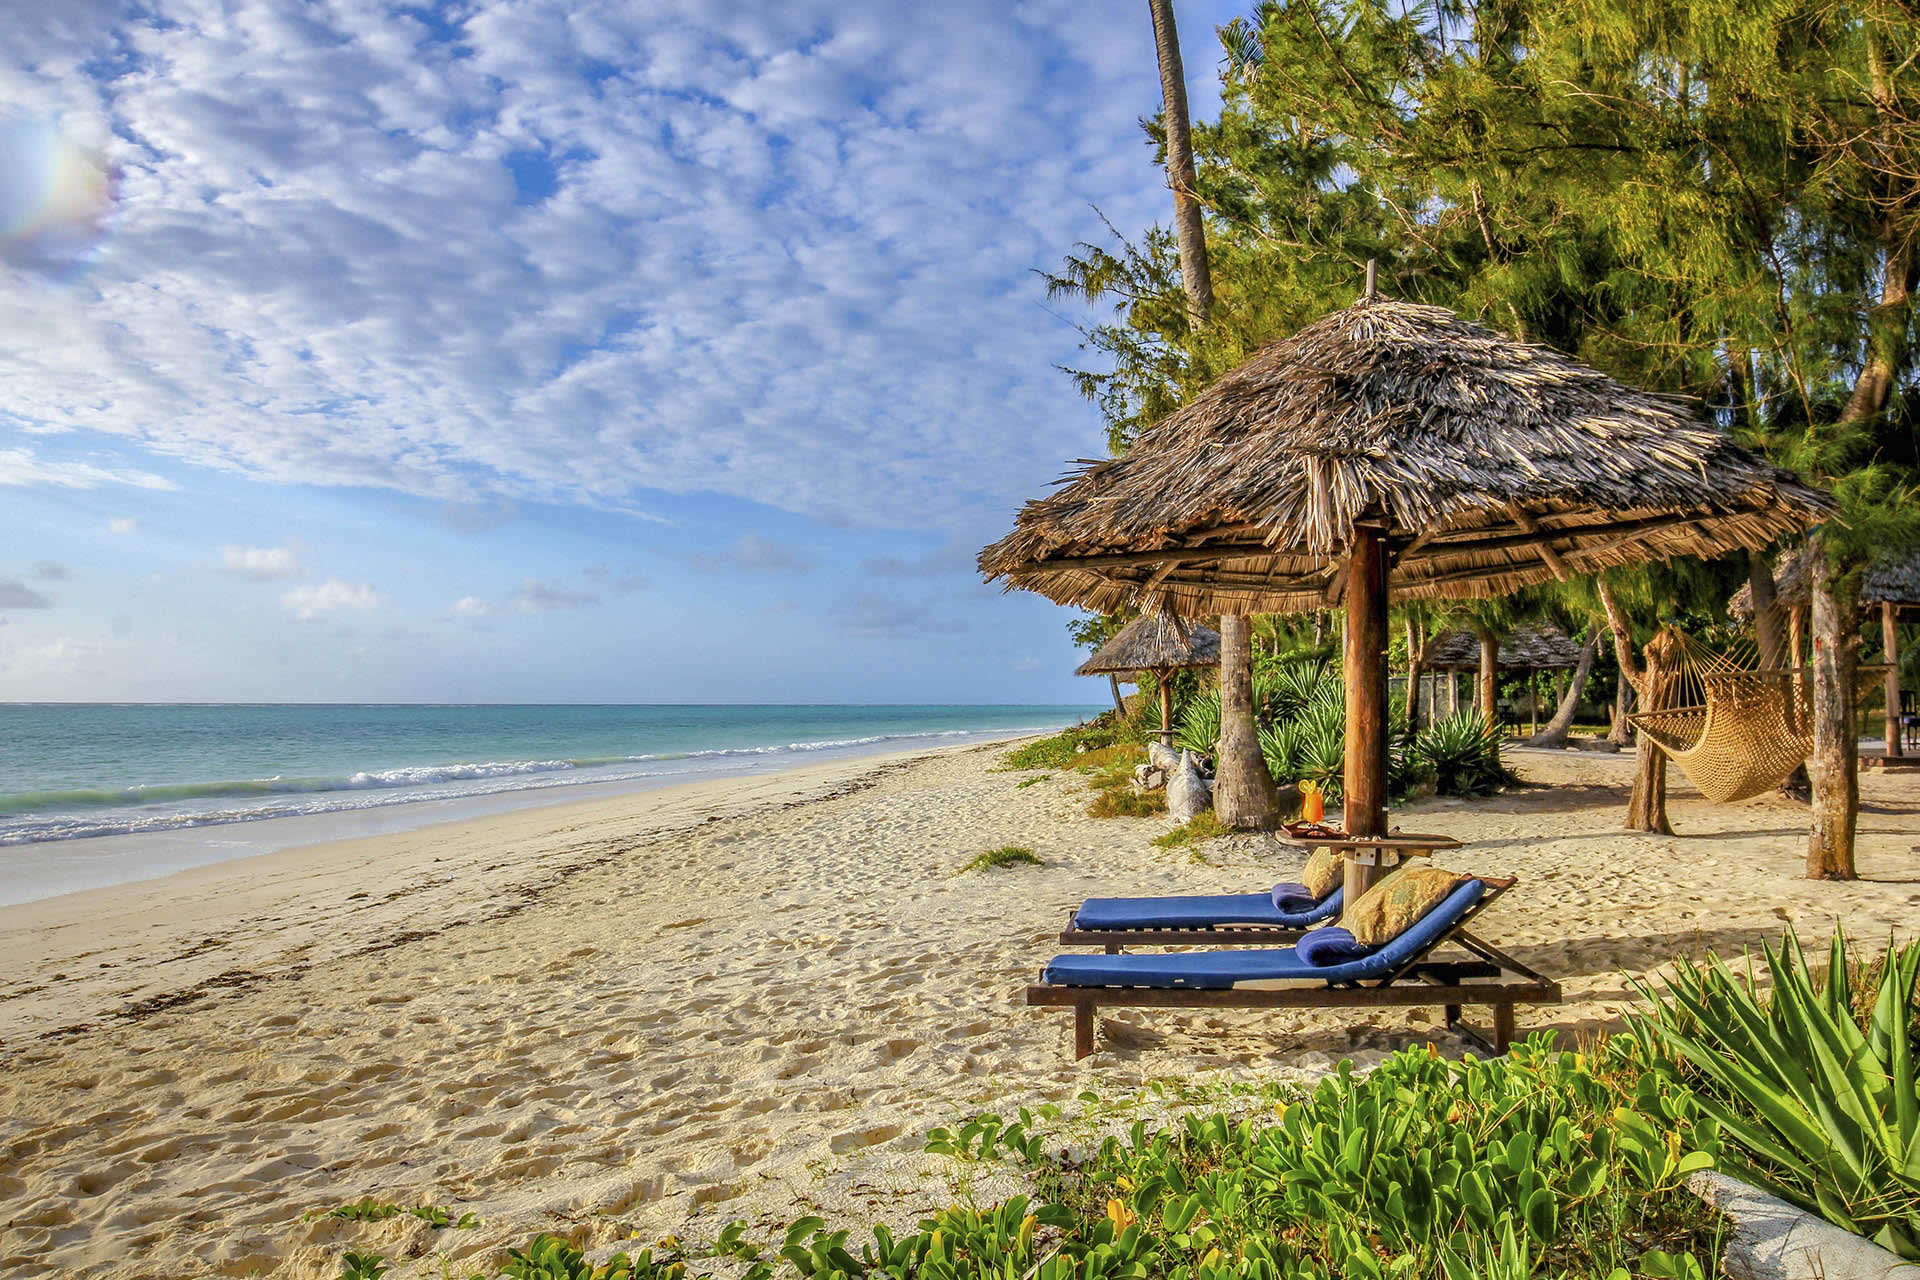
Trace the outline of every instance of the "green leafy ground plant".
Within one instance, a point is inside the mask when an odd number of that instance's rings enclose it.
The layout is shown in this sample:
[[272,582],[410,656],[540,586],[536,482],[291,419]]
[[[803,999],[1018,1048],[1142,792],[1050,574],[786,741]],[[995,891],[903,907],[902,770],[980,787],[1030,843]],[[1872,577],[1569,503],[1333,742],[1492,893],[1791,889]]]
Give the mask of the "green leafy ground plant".
[[[1824,975],[1812,971],[1791,929],[1780,946],[1763,951],[1769,981],[1764,988],[1753,971],[1737,973],[1715,957],[1702,966],[1683,961],[1661,990],[1644,990],[1653,1007],[1636,1025],[1647,1051],[1659,1061],[1664,1077],[1686,1091],[1719,1126],[1721,1163],[1781,1196],[1908,1259],[1920,1260],[1920,1110],[1913,1035],[1920,942],[1894,949],[1876,966],[1863,965],[1836,931]],[[1865,971],[1876,979],[1871,992],[1855,992],[1854,976]]]
[[1043,865],[1042,860],[1029,848],[1018,846],[1004,846],[978,855],[961,868],[961,873],[994,869],[1007,869],[1022,865]]

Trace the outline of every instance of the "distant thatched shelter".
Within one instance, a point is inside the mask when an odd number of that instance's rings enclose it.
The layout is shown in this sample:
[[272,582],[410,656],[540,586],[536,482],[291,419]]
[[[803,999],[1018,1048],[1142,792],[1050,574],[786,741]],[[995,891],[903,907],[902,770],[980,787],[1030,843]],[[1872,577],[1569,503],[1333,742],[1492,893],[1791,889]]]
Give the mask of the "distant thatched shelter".
[[[1508,670],[1540,670],[1571,669],[1580,663],[1580,649],[1558,627],[1542,626],[1518,629],[1498,640],[1497,667]],[[1476,670],[1480,665],[1480,640],[1467,630],[1451,630],[1436,637],[1425,650],[1422,666],[1436,670]]]
[[[1863,611],[1878,612],[1887,671],[1884,677],[1884,722],[1888,756],[1903,756],[1905,731],[1912,722],[1903,718],[1902,692],[1899,681],[1899,618],[1904,615],[1910,618],[1920,614],[1920,547],[1901,553],[1889,552],[1875,558],[1863,574],[1858,599]],[[1803,648],[1802,635],[1812,593],[1812,565],[1803,548],[1782,556],[1774,566],[1776,610],[1787,615],[1789,666],[1799,667]],[[1752,619],[1754,611],[1750,585],[1743,585],[1728,601],[1729,612],[1740,619]]]
[[1438,308],[1368,297],[1264,348],[1145,432],[1122,458],[1086,462],[1051,496],[1026,503],[1011,533],[981,552],[983,575],[1096,611],[1149,600],[1187,617],[1347,606],[1347,827],[1361,836],[1385,831],[1386,614],[1389,588],[1414,597],[1485,595],[1626,563],[1760,547],[1816,521],[1832,509],[1828,497],[1762,459],[1673,400],[1634,390],[1560,353],[1516,341]]
[[1153,672],[1159,685],[1162,740],[1171,746],[1173,733],[1170,676],[1179,669],[1217,666],[1220,659],[1220,635],[1214,629],[1185,621],[1170,613],[1156,612],[1139,616],[1120,630],[1075,671],[1077,675],[1136,675],[1143,672]]
[[[1858,600],[1862,606],[1890,605],[1896,610],[1920,610],[1920,548],[1902,554],[1890,554],[1875,558],[1864,573]],[[1774,567],[1776,606],[1781,609],[1804,609],[1811,600],[1811,566],[1802,549],[1782,555]],[[1744,585],[1729,599],[1728,610],[1736,617],[1747,619],[1753,616],[1751,586]]]

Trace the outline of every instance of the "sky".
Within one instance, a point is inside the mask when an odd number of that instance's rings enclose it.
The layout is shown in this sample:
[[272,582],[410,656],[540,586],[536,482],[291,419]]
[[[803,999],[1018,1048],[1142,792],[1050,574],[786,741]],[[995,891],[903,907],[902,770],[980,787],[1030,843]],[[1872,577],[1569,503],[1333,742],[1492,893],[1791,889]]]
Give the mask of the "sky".
[[[541,0],[405,5],[362,0],[0,0],[8,38],[0,48],[0,700],[253,701],[1100,702],[1105,687],[1074,676],[1067,609],[980,583],[972,558],[1075,460],[1105,452],[1099,419],[1058,367],[1081,359],[1079,327],[1102,317],[1047,298],[1040,276],[1079,243],[1169,220],[1170,198],[1138,121],[1160,105],[1145,4],[755,0],[737,4]],[[1217,110],[1217,27],[1245,5],[1186,3],[1178,11],[1194,113]]]

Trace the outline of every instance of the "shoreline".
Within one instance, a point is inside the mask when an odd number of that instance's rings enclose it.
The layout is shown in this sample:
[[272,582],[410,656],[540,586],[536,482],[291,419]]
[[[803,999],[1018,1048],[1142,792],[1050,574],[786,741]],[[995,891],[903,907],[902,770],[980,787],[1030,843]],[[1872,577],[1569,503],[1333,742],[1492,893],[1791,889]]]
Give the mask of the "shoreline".
[[[458,891],[461,877],[513,872],[521,901],[530,901],[579,872],[699,826],[784,810],[861,791],[885,775],[931,757],[999,748],[1033,735],[1015,734],[979,742],[859,754],[793,764],[786,768],[636,788],[612,783],[601,795],[556,797],[540,792],[501,793],[524,801],[420,822],[396,829],[304,841],[203,862],[154,875],[0,906],[0,1062],[45,1036],[66,1037],[194,1002],[213,992],[248,986],[358,952],[351,946],[327,947],[324,935],[352,915],[356,935],[383,917],[396,917],[392,940],[416,941],[441,929],[514,915],[513,903],[486,904]],[[500,860],[502,843],[533,846],[536,855],[518,866]],[[618,830],[619,849],[613,855],[590,844]],[[223,957],[243,948],[250,956],[243,969],[224,965]]]

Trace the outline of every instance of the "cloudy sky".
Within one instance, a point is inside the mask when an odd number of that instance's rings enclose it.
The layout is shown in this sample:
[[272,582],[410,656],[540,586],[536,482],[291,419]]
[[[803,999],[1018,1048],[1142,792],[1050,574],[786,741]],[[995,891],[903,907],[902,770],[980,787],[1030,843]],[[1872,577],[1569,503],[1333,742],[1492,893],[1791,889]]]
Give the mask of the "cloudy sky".
[[[0,699],[194,700],[1097,701],[1105,691],[1073,678],[1065,610],[981,586],[970,560],[1069,460],[1102,450],[1099,421],[1054,365],[1075,361],[1082,312],[1049,304],[1035,271],[1101,231],[1096,208],[1129,234],[1167,215],[1169,199],[1137,122],[1159,105],[1147,6],[1044,0],[908,6],[885,0],[382,3],[378,0],[0,1],[9,35],[0,50]],[[1215,28],[1245,5],[1186,3],[1179,9],[1196,111],[1214,110]]]

